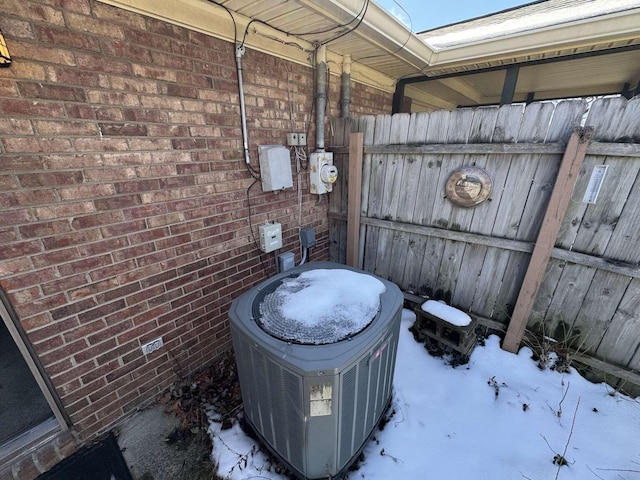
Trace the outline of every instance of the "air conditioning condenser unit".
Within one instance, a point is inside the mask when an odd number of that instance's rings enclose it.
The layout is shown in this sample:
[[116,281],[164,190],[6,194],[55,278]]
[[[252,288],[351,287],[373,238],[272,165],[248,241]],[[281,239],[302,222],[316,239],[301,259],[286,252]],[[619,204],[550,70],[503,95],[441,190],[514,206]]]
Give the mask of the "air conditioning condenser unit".
[[[311,262],[270,278],[234,300],[229,313],[232,338],[247,423],[270,450],[300,479],[330,479],[341,475],[356,459],[390,403],[399,333],[403,295],[395,284],[354,268],[331,262]],[[308,309],[291,313],[288,309],[293,301],[308,305]],[[372,310],[370,302],[372,295],[379,300]]]

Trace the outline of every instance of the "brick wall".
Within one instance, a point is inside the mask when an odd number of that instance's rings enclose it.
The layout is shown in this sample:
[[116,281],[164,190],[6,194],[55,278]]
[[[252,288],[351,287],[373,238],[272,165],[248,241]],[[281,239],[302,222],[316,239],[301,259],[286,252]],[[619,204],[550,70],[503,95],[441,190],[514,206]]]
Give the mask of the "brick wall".
[[[272,255],[258,256],[249,227],[247,192],[253,181],[244,165],[233,46],[229,43],[159,21],[88,0],[47,1],[5,0],[0,23],[13,58],[13,66],[0,70],[0,282],[5,289],[80,438],[88,439],[157,394],[180,374],[188,374],[230,347],[227,311],[232,298],[274,272]],[[248,49],[243,61],[252,164],[257,167],[257,144],[283,144],[286,132],[307,128],[313,99],[313,69]],[[293,189],[278,194],[262,193],[259,182],[249,192],[253,225],[273,219],[283,224],[284,249],[294,251],[299,261],[297,178]],[[302,176],[302,226],[315,226],[319,245],[311,251],[311,260],[328,259],[328,225],[325,205],[317,206],[308,189],[308,176]],[[389,113],[392,95],[354,83],[351,113]],[[329,113],[339,113],[339,78],[334,76],[330,87]],[[166,347],[145,357],[139,346],[162,334]]]

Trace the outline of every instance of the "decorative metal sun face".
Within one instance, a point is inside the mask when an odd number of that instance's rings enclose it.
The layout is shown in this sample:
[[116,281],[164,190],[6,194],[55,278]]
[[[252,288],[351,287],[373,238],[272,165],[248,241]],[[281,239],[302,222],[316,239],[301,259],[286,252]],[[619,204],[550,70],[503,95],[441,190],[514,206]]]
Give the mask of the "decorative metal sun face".
[[479,167],[471,166],[464,166],[452,172],[447,180],[445,187],[445,196],[454,204],[461,207],[473,207],[478,205],[488,199],[491,192],[492,184],[491,178],[485,170]]

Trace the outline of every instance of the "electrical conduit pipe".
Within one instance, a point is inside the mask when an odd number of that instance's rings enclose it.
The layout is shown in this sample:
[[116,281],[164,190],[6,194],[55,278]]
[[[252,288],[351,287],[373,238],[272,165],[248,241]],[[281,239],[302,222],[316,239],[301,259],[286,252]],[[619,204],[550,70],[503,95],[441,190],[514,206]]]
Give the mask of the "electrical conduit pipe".
[[350,85],[351,63],[351,55],[345,55],[343,59],[343,66],[341,80],[341,118],[349,118],[350,114]]
[[238,82],[240,107],[241,111],[241,124],[244,156],[246,164],[250,164],[250,159],[248,141],[246,111],[243,82],[242,65],[242,57],[245,53],[245,49],[243,45],[237,43],[235,53]]
[[316,151],[320,152],[324,151],[325,145],[325,115],[327,96],[327,76],[326,53],[326,47],[322,45],[316,49],[316,78],[317,86],[316,91],[317,95],[316,104]]

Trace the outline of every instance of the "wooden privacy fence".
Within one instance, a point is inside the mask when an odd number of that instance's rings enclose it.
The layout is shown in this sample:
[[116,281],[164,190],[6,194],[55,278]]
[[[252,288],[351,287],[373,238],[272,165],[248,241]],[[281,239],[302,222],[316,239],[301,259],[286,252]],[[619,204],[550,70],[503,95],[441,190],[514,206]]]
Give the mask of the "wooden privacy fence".
[[[403,290],[443,300],[486,320],[509,325],[546,213],[556,207],[548,203],[557,181],[573,186],[552,242],[525,322],[530,329],[568,343],[582,352],[627,369],[640,370],[640,96],[628,101],[623,98],[599,99],[590,104],[581,100],[490,107],[340,120],[333,123],[335,162],[342,174],[330,197],[331,259],[345,263],[347,259],[347,214],[360,221],[358,231],[351,225],[352,263],[398,284]],[[487,201],[470,208],[455,206],[445,195],[445,185],[452,172],[463,166],[481,167],[491,176],[492,188]],[[561,162],[571,132],[582,123],[594,130],[577,178],[557,178]],[[583,201],[590,181],[607,169],[595,204]],[[362,132],[364,148],[352,148],[351,156],[346,147],[350,132]],[[357,199],[348,199],[348,189],[361,192]],[[352,164],[362,156],[362,167]],[[358,245],[353,243],[354,234],[359,233]]]

